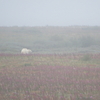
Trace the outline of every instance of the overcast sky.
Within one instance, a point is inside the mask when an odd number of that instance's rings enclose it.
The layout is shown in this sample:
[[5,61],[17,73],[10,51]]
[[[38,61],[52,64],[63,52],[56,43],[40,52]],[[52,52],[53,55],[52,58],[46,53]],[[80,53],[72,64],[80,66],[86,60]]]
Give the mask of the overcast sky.
[[45,25],[52,26],[62,26],[79,25],[83,25],[96,26],[100,26],[100,0],[0,0],[0,26],[47,26]]

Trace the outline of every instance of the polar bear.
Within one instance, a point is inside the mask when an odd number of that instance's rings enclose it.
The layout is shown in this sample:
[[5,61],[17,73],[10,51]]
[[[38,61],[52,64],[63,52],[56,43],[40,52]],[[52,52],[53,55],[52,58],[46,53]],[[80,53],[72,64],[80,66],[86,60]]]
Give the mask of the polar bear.
[[28,54],[32,53],[32,50],[25,48],[24,47],[21,51],[21,54]]

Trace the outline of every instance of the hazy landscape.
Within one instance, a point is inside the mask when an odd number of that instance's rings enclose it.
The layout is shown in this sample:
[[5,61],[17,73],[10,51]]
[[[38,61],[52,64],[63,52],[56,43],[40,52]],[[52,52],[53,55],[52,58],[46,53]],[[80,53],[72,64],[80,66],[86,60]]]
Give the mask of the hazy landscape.
[[15,54],[0,54],[0,100],[99,100],[100,98],[100,54],[51,54],[33,54],[29,55]]
[[34,53],[67,53],[71,52],[76,53],[87,53],[93,52],[91,53],[96,53],[100,52],[100,27],[98,26],[78,26],[60,27],[47,26],[43,27],[20,27],[14,26],[16,27],[0,27],[0,53],[20,53],[21,49],[26,47],[27,48],[31,49],[33,52]]
[[0,100],[100,100],[100,15],[99,11],[100,7],[100,0],[0,0]]
[[[41,27],[19,27],[15,26],[13,27],[0,27],[0,100],[100,100],[100,27],[96,26],[91,27],[89,26],[80,26],[58,27],[49,26]],[[21,54],[22,47],[23,48],[27,48],[32,50],[32,54]]]

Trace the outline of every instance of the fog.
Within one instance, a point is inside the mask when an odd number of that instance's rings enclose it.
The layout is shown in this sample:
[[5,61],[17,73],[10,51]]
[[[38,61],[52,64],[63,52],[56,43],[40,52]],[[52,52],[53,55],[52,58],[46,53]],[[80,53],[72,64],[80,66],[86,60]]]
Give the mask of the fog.
[[0,0],[0,26],[64,26],[79,25],[96,26],[100,26],[99,19],[100,21],[100,10],[99,12],[100,6],[100,0],[65,0]]

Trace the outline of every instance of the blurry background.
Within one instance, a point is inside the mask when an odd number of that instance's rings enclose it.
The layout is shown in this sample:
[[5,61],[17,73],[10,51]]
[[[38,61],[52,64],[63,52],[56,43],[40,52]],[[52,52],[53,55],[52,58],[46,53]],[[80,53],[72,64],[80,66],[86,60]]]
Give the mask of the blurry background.
[[79,26],[61,27],[52,27],[52,26],[47,27],[49,26],[45,27],[0,27],[0,53],[20,53],[20,50],[25,47],[30,49],[34,52],[33,53],[41,52],[39,53],[55,53],[59,52],[64,53],[73,52],[80,53],[93,52],[95,53],[100,52],[100,27],[95,26],[91,27],[87,26]]
[[33,52],[40,52],[44,53],[49,52],[77,52],[99,52],[100,50],[100,9],[100,0],[72,0],[0,0],[0,53],[4,52],[19,53],[21,49],[25,47],[33,50]]

